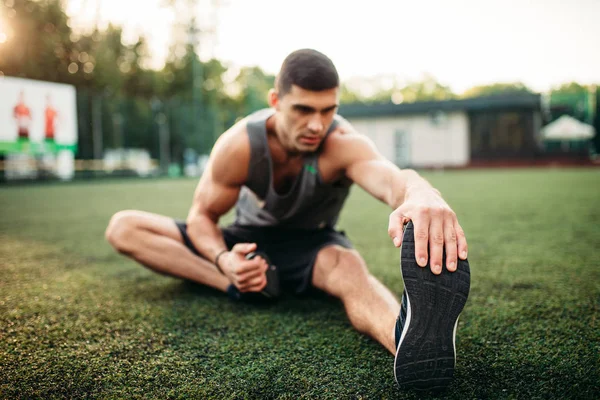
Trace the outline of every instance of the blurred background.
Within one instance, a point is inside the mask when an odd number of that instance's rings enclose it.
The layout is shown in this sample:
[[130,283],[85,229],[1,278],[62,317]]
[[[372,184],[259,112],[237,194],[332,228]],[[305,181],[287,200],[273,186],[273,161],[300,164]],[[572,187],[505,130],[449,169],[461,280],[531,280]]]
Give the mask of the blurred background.
[[370,136],[385,156],[403,168],[457,168],[522,165],[598,165],[600,119],[600,2],[591,0],[561,1],[384,1],[354,2],[306,0],[302,3],[270,0],[0,0],[0,181],[66,180],[129,176],[200,176],[213,143],[224,130],[249,113],[267,106],[267,93],[286,54],[307,46],[322,51],[336,63],[342,82],[340,114],[350,120],[360,132]]

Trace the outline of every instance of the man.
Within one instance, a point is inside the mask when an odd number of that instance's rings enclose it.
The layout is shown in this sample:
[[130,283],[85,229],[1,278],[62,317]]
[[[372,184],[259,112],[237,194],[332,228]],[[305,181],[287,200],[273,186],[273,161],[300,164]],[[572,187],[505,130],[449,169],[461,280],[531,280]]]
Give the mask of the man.
[[59,115],[57,111],[53,106],[50,93],[48,93],[46,97],[46,105],[44,113],[45,117],[45,140],[52,143],[55,139],[55,132],[57,119]]
[[[467,242],[456,217],[439,192],[412,170],[400,170],[380,155],[368,138],[355,132],[349,123],[336,115],[339,99],[339,78],[335,67],[329,58],[315,50],[303,49],[292,53],[285,60],[269,97],[270,109],[259,111],[236,124],[217,140],[196,190],[186,223],[162,216],[136,211],[121,211],[113,216],[106,231],[107,239],[116,249],[157,272],[194,281],[227,292],[231,297],[244,300],[262,291],[267,285],[266,270],[277,265],[282,291],[300,294],[314,287],[342,300],[351,323],[357,330],[373,337],[395,355],[395,372],[398,383],[425,389],[447,386],[451,378],[454,366],[454,330],[468,293]],[[363,259],[343,233],[334,230],[338,216],[353,181],[393,209],[389,219],[388,232],[396,248],[403,244],[402,263],[405,286],[402,308],[392,293],[370,274]],[[236,205],[236,222],[227,228],[218,226],[220,217]],[[257,251],[264,255],[250,258],[249,254]]]
[[29,141],[29,129],[32,119],[31,112],[29,108],[25,103],[24,96],[25,98],[24,91],[20,91],[18,102],[13,109],[13,117],[16,121],[18,133],[18,141]]

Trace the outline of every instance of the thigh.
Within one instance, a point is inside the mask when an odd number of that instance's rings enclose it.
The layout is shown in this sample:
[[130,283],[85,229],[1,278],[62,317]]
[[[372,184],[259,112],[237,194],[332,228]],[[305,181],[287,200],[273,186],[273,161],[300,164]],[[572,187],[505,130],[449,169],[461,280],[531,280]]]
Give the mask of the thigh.
[[182,242],[182,237],[173,219],[169,217],[157,214],[135,210],[124,210],[116,213],[111,219],[109,225],[109,229],[112,227],[123,228],[129,231],[135,229],[140,229],[147,230],[162,236],[166,236],[172,239]]

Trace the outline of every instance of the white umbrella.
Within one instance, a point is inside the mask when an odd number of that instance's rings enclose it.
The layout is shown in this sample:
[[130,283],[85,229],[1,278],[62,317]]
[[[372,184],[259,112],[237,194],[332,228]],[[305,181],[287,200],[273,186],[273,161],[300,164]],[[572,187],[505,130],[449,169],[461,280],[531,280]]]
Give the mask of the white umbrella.
[[595,130],[593,126],[582,122],[568,115],[563,115],[555,121],[542,128],[542,133],[545,140],[577,140],[590,139],[595,136]]

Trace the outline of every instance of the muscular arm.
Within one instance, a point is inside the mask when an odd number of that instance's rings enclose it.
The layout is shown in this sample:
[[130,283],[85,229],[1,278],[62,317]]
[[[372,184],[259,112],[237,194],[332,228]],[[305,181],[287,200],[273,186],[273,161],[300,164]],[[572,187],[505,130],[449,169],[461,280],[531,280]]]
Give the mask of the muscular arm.
[[417,264],[425,266],[429,258],[432,271],[439,274],[441,269],[443,251],[446,250],[446,264],[448,269],[452,271],[456,269],[457,256],[465,260],[467,256],[467,245],[464,233],[454,213],[442,197],[440,193],[415,171],[408,169],[402,170],[393,164],[379,153],[370,139],[354,132],[350,125],[346,122],[341,126],[348,134],[331,136],[327,143],[327,149],[336,154],[337,166],[348,177],[376,198],[390,206],[394,211],[390,214],[388,232],[396,247],[400,247],[403,227],[408,220],[412,220],[415,227],[415,245]]
[[367,137],[357,133],[347,121],[343,120],[341,124],[341,135],[332,134],[326,143],[326,151],[335,152],[336,169],[341,169],[345,175],[360,186],[374,197],[395,209],[404,203],[407,191],[423,189],[435,191],[429,183],[414,171],[409,169],[400,169],[379,153],[372,141]]
[[[190,239],[198,251],[210,261],[214,263],[217,255],[227,249],[218,224],[220,217],[231,209],[237,201],[240,190],[247,178],[250,155],[250,145],[245,126],[245,121],[242,121],[220,137],[213,149],[205,170],[195,191],[193,203],[187,218],[188,232]],[[265,273],[268,267],[266,261],[260,257],[256,257],[250,260],[246,260],[246,254],[256,250],[256,243],[237,243],[232,249],[219,258],[218,267],[237,288],[241,292],[259,292],[264,288],[267,282]]]
[[214,147],[204,172],[195,191],[193,202],[187,218],[188,228],[188,233],[192,242],[199,252],[213,263],[218,253],[227,248],[223,240],[221,231],[218,226],[219,219],[233,207],[238,197],[242,185],[246,180],[250,151],[249,143],[243,124],[239,123],[219,138]]
[[373,196],[391,207],[392,209],[396,209],[404,203],[408,191],[421,190],[435,190],[428,182],[417,174],[414,170],[408,169],[400,169],[379,153],[378,153],[373,144],[368,138],[356,135],[353,139],[353,143],[348,147],[351,147],[350,154],[355,154],[346,168],[346,175]]

